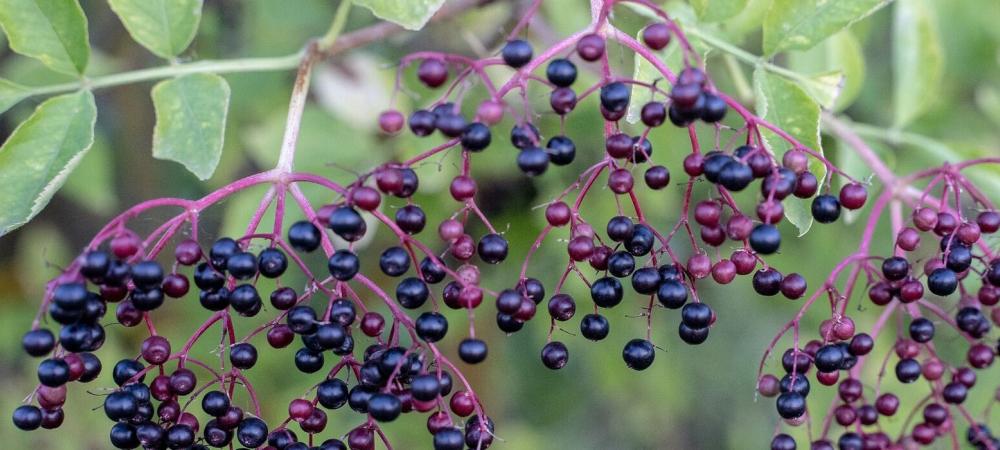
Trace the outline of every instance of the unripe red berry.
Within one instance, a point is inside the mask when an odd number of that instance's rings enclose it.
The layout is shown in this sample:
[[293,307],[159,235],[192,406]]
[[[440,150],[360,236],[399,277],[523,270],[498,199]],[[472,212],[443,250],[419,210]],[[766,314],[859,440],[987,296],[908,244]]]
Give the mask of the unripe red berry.
[[756,267],[757,261],[756,257],[751,252],[744,249],[738,249],[731,254],[730,259],[734,264],[738,275],[746,275],[753,272]]
[[473,197],[477,190],[477,185],[474,179],[466,175],[459,175],[454,178],[451,183],[449,189],[452,196],[456,201],[463,202]]
[[430,88],[435,88],[444,84],[448,77],[448,66],[444,61],[434,58],[430,58],[422,61],[418,67],[417,73],[418,79]]
[[904,227],[899,233],[896,240],[896,245],[901,249],[907,251],[913,251],[920,245],[920,234],[916,229],[909,227]]
[[855,210],[861,208],[867,200],[867,189],[862,185],[858,183],[850,183],[841,188],[839,196],[840,202],[843,207],[848,209]]
[[913,211],[912,220],[915,227],[919,230],[924,231],[928,231],[934,228],[937,224],[937,219],[938,217],[936,212],[929,208],[918,208]]
[[685,173],[692,177],[700,176],[703,172],[703,168],[704,156],[699,153],[692,153],[686,156],[683,162],[683,166]]
[[687,266],[687,270],[694,278],[699,279],[707,277],[711,271],[711,260],[706,254],[697,254],[692,256],[688,259]]
[[614,170],[609,174],[608,183],[609,188],[616,194],[625,194],[632,190],[634,183],[633,175],[626,169],[620,168]]
[[808,169],[809,161],[809,157],[804,151],[797,149],[793,149],[786,152],[785,153],[782,158],[782,165],[787,168],[797,173],[802,173]]
[[494,125],[498,123],[503,119],[504,113],[504,108],[502,103],[492,100],[486,100],[478,106],[476,115],[477,119],[487,125]]
[[643,31],[641,36],[644,44],[648,47],[654,50],[660,50],[664,48],[670,43],[671,33],[669,26],[663,23],[655,23],[646,27]]
[[371,211],[377,209],[381,202],[381,195],[373,188],[365,186],[361,186],[351,191],[350,195],[352,203],[362,210]]
[[565,225],[569,223],[572,217],[572,212],[569,206],[564,202],[558,201],[551,204],[546,208],[545,215],[547,222],[551,225],[557,227]]
[[715,281],[721,284],[727,284],[733,281],[737,275],[735,263],[727,259],[720,259],[712,268],[712,276]]
[[405,123],[405,118],[398,110],[388,110],[381,113],[378,119],[379,128],[386,134],[395,134],[402,130]]
[[462,223],[455,219],[446,219],[439,224],[438,229],[439,237],[446,242],[453,242],[463,236],[464,232],[464,227]]
[[606,39],[595,33],[593,34],[588,34],[580,38],[576,46],[577,53],[583,60],[592,62],[598,60],[604,54],[606,45],[605,40]]

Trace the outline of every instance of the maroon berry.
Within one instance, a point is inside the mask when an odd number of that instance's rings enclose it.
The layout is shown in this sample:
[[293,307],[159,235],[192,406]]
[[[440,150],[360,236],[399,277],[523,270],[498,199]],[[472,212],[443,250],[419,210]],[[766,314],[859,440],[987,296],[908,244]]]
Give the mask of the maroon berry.
[[993,211],[982,211],[977,217],[976,222],[980,228],[982,233],[990,234],[1000,230],[1000,213]]
[[552,226],[556,227],[563,226],[569,223],[572,216],[572,212],[569,206],[564,202],[558,201],[551,204],[546,208],[545,215],[547,222]]
[[130,233],[117,236],[111,240],[110,247],[113,254],[120,259],[126,259],[134,255],[138,252],[141,243],[138,237]]
[[688,259],[687,266],[687,270],[694,278],[699,279],[707,277],[711,272],[711,260],[706,254],[697,254],[692,256]]
[[685,173],[692,177],[700,176],[703,172],[703,168],[704,156],[699,153],[691,153],[684,158],[683,165]]
[[159,365],[166,362],[171,352],[171,347],[169,341],[165,338],[161,336],[150,336],[144,340],[141,346],[141,356],[150,364],[155,365]]
[[818,190],[819,182],[815,175],[808,171],[800,172],[797,177],[794,191],[794,195],[799,198],[810,198],[815,195]]
[[385,323],[384,317],[380,314],[373,311],[369,311],[363,315],[361,322],[361,331],[367,336],[372,337],[376,337],[380,335],[384,329]]
[[581,37],[576,46],[577,53],[583,60],[592,62],[601,58],[605,51],[605,39],[596,33],[592,33]]
[[904,227],[899,233],[896,240],[896,245],[901,249],[907,251],[912,251],[919,247],[920,241],[920,234],[916,229],[909,227]]
[[381,202],[381,195],[374,188],[363,186],[352,190],[350,194],[351,202],[359,208],[366,211],[372,211],[378,208]]
[[198,262],[202,256],[202,251],[198,242],[192,239],[184,239],[186,240],[179,242],[175,248],[175,258],[179,264],[191,266]]
[[643,176],[647,186],[651,189],[656,190],[665,188],[670,183],[670,175],[669,170],[665,167],[660,165],[656,165],[648,168]]
[[840,202],[843,207],[848,209],[855,210],[861,208],[865,203],[867,199],[867,189],[862,185],[858,183],[851,183],[842,187],[839,196]]
[[778,378],[770,374],[766,374],[761,376],[757,384],[757,389],[763,397],[775,397],[779,392],[779,382]]
[[710,227],[718,225],[722,212],[722,207],[718,202],[710,200],[703,200],[696,205],[694,215],[695,221],[701,225]]
[[801,275],[797,273],[792,273],[785,276],[780,283],[780,288],[781,292],[786,298],[794,300],[802,297],[807,289],[807,284],[805,278]]
[[735,263],[727,259],[720,259],[712,268],[712,276],[715,281],[720,284],[727,284],[733,281],[737,275]]
[[478,106],[476,115],[477,119],[487,125],[494,125],[503,119],[504,111],[503,105],[500,102],[491,100],[486,100]]
[[660,50],[664,48],[669,44],[671,37],[670,27],[663,23],[655,23],[646,27],[643,31],[641,36],[643,41],[646,46],[654,50]]
[[649,127],[657,127],[663,124],[667,115],[667,110],[665,105],[661,102],[652,101],[647,103],[642,107],[640,116],[643,123],[644,124]]
[[797,173],[801,173],[807,170],[809,163],[808,156],[803,150],[793,149],[786,152],[785,153],[782,158],[782,165],[787,168]]
[[438,233],[442,240],[446,242],[452,242],[463,236],[464,232],[464,227],[462,223],[455,219],[446,219],[439,224]]
[[608,183],[609,188],[616,194],[625,194],[632,190],[634,185],[634,180],[632,174],[626,169],[620,168],[614,170],[609,174]]
[[942,212],[937,214],[937,223],[933,230],[937,235],[942,236],[953,233],[958,228],[958,220],[952,213]]
[[187,294],[189,290],[189,280],[185,275],[177,273],[172,273],[163,278],[162,289],[167,296],[174,298],[180,298]]
[[455,177],[452,181],[449,189],[452,196],[456,201],[463,202],[473,197],[476,193],[477,189],[477,185],[474,179],[466,175],[460,175]]
[[631,137],[623,133],[618,133],[608,137],[605,144],[607,153],[613,158],[621,159],[631,157],[634,149],[634,142]]
[[422,60],[419,66],[417,72],[418,79],[430,88],[435,88],[444,84],[448,77],[448,68],[445,62],[439,59],[433,58]]
[[388,110],[381,113],[378,119],[379,128],[386,134],[395,134],[402,130],[405,120],[403,114],[396,110]]
[[752,253],[744,249],[740,249],[735,251],[731,254],[730,259],[734,264],[738,275],[746,275],[753,272],[756,267],[757,259]]
[[583,236],[578,236],[571,239],[567,247],[571,259],[578,262],[589,259],[595,249],[593,240],[591,237]]
[[918,208],[913,211],[912,218],[913,224],[918,230],[927,231],[934,229],[937,224],[938,217],[936,212],[929,208]]

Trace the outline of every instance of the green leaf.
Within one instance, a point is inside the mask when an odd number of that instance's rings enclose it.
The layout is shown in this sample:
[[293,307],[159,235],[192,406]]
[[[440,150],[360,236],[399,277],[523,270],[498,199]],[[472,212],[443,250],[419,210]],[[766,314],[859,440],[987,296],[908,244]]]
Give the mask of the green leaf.
[[0,149],[0,180],[4,180],[3,196],[0,196],[0,236],[5,234],[28,221],[40,212],[81,160],[93,143],[96,112],[93,94],[87,90],[51,98],[42,103],[26,121],[19,125]]
[[181,53],[189,46],[197,31],[201,16],[203,0],[109,0],[111,8],[120,19],[133,39],[158,56],[169,59]]
[[894,111],[894,123],[896,127],[903,127],[926,111],[935,97],[929,94],[941,80],[943,74],[944,58],[940,38],[931,7],[923,0],[900,0],[895,6],[893,28]]
[[393,22],[409,30],[418,30],[424,27],[429,20],[444,4],[444,0],[354,0],[355,4],[368,8],[379,18]]
[[808,49],[828,37],[873,13],[890,2],[892,0],[774,0],[764,21],[763,30],[763,47],[765,55],[770,56],[780,51],[794,49]]
[[741,12],[747,5],[748,0],[692,0],[691,3],[700,19],[705,22],[721,21],[735,16]]
[[844,85],[845,77],[841,71],[837,70],[827,72],[818,74],[796,80],[806,93],[822,107],[826,109],[832,108],[839,97]]
[[17,84],[5,79],[0,78],[0,113],[4,112],[28,96],[27,87]]
[[88,151],[87,155],[67,179],[63,189],[59,191],[60,196],[65,196],[96,214],[107,216],[114,212],[118,204],[117,191],[114,184],[116,177],[114,171],[115,167],[113,149],[109,147],[108,139],[101,133],[96,133],[93,145]]
[[77,0],[0,0],[0,24],[7,36],[11,49],[18,53],[37,59],[54,71],[82,76],[86,68],[90,54],[87,21]]
[[861,47],[851,30],[844,30],[825,40],[823,44],[806,51],[789,52],[788,57],[789,67],[796,72],[815,75],[808,76],[801,84],[821,105],[824,109],[841,110],[847,107],[857,96],[864,80],[865,63]]
[[[820,106],[796,83],[759,67],[753,73],[757,114],[761,117],[789,134],[802,144],[822,155],[820,135]],[[787,219],[798,228],[800,237],[809,231],[813,221],[807,204],[802,199],[790,199],[785,201],[785,211]],[[780,136],[766,129],[760,129],[765,145],[777,156],[792,148]],[[826,167],[817,158],[810,158],[810,170],[822,182],[826,174]]]
[[202,181],[210,178],[219,162],[222,149],[230,95],[230,88],[224,79],[214,74],[191,74],[158,83],[151,91],[156,115],[156,123],[153,136],[153,157],[160,159],[172,160],[182,164]]

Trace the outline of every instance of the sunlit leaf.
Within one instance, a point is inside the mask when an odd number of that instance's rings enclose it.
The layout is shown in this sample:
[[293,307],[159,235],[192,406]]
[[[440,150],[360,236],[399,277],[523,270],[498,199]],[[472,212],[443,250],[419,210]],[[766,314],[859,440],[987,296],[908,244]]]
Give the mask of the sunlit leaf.
[[0,235],[5,234],[30,220],[41,211],[79,163],[93,143],[96,109],[92,93],[87,90],[51,98],[42,103],[27,120],[17,127],[0,149],[0,180],[4,180],[4,187],[0,202]]
[[892,0],[773,0],[763,24],[763,47],[765,55],[772,55],[783,50],[800,49],[808,49],[830,36],[873,13],[890,2]]
[[903,127],[925,112],[936,96],[928,95],[940,83],[943,74],[944,57],[939,34],[932,10],[925,0],[901,0],[895,5],[893,29],[894,123],[898,127]]
[[83,74],[87,66],[90,53],[87,21],[77,0],[0,0],[0,24],[7,36],[11,49],[18,53],[37,59],[54,71],[77,75]]
[[417,30],[422,28],[444,3],[444,0],[354,0],[355,4],[368,8],[378,17],[398,24],[406,29]]
[[160,57],[169,59],[184,51],[194,38],[201,18],[202,0],[109,0],[110,7],[120,19],[133,39]]
[[156,114],[156,123],[153,136],[153,157],[179,162],[200,179],[204,180],[211,177],[219,161],[222,149],[230,94],[229,86],[223,78],[213,74],[191,74],[158,83],[152,90],[152,97]]

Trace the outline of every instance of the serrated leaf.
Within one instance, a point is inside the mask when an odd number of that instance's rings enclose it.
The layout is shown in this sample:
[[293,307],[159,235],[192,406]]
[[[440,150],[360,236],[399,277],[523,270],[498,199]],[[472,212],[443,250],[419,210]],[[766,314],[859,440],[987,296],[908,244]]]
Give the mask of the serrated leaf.
[[28,96],[27,88],[23,86],[5,79],[0,78],[0,113],[4,112]]
[[77,0],[0,0],[0,24],[7,36],[11,49],[18,53],[37,59],[54,71],[76,75],[82,75],[86,69],[90,53],[87,20]]
[[784,50],[799,49],[808,49],[828,37],[873,13],[890,2],[892,0],[774,0],[765,18],[763,28],[763,49],[767,57]]
[[705,22],[712,22],[725,20],[735,16],[741,12],[747,5],[748,0],[692,0],[691,3],[699,19]]
[[409,30],[418,30],[424,27],[429,20],[444,4],[444,0],[354,0],[355,4],[368,8],[379,18],[393,22]]
[[895,127],[903,127],[926,111],[935,97],[927,94],[932,91],[941,80],[944,64],[944,57],[939,35],[933,12],[925,0],[900,0],[895,6],[893,25],[894,121]]
[[[796,83],[758,67],[753,74],[756,102],[756,111],[759,116],[788,133],[802,144],[822,155],[820,135],[820,106]],[[809,231],[813,220],[807,203],[803,200],[796,198],[785,200],[785,213],[788,220],[798,228],[800,237]],[[760,129],[765,144],[777,157],[792,147],[779,136],[767,129]],[[810,170],[822,182],[826,174],[826,167],[817,158],[810,158]]]
[[93,143],[96,108],[91,91],[80,91],[51,98],[39,105],[29,118],[19,125],[0,149],[0,180],[4,180],[3,196],[0,196],[0,236],[7,233],[30,220],[44,208],[72,171],[79,163]]
[[158,56],[169,59],[183,52],[190,44],[196,34],[201,15],[203,0],[109,0],[111,8],[119,18],[134,40]]
[[153,154],[154,158],[177,161],[202,180],[210,178],[219,162],[222,149],[230,95],[230,88],[224,79],[214,74],[191,74],[158,83],[151,91],[156,115],[156,123],[153,136]]

